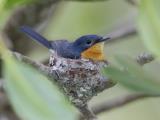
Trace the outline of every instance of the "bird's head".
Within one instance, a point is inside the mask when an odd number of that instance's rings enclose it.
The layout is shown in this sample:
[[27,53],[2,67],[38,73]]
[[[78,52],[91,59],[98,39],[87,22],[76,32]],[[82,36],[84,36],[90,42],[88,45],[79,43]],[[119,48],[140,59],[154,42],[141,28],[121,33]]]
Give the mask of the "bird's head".
[[77,39],[73,44],[76,49],[81,53],[82,58],[84,58],[96,60],[100,60],[105,59],[101,57],[103,56],[103,57],[105,56],[101,54],[105,54],[103,52],[104,41],[108,40],[109,39],[111,38],[107,37],[103,37],[96,35],[86,35],[84,36],[83,36]]
[[84,36],[83,36],[77,39],[73,44],[77,49],[79,49],[80,52],[82,52],[89,48],[93,46],[97,43],[103,42],[109,39],[109,37],[104,37],[106,38],[96,35],[86,35]]

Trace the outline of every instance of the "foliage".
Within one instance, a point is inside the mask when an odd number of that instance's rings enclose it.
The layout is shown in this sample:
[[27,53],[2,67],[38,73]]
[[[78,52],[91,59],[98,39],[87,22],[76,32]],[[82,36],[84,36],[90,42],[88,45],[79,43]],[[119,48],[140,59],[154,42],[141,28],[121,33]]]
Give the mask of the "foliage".
[[69,120],[74,120],[75,116],[75,113],[66,99],[53,83],[52,83],[39,73],[35,70],[28,66],[18,62],[13,59],[7,59],[9,58],[5,59],[4,71],[4,75],[6,82],[5,87],[12,104],[19,116],[24,119],[29,120],[64,120],[62,119]]
[[[4,0],[5,1],[4,4],[4,8],[5,8],[9,9],[13,7],[18,6],[32,2],[36,1],[34,0]],[[2,0],[2,1],[3,1],[3,0]]]
[[[133,60],[125,56],[121,57],[115,57],[116,61],[120,64],[121,67],[119,67],[111,66],[105,69],[105,71],[106,75],[128,87],[137,91],[142,92],[149,94],[160,94],[160,81],[151,74],[147,72],[141,67],[137,64],[132,61]],[[159,10],[160,1],[158,0],[141,0],[139,12],[139,19],[138,17],[139,25],[139,33],[142,37],[142,39],[147,47],[148,47],[150,51],[151,51],[159,57],[160,57],[160,30],[159,13],[158,13],[160,9]]]
[[160,6],[160,1],[158,0],[142,0],[140,5],[139,14],[139,32],[142,37],[142,39],[146,45],[149,49],[150,50],[159,57],[160,57],[160,23],[159,21],[160,19],[159,9],[160,10],[159,4]]
[[105,68],[104,73],[105,71],[106,76],[108,76],[114,80],[118,81],[119,82],[130,89],[134,90],[138,92],[142,92],[146,94],[150,94],[154,95],[156,94],[160,94],[160,85],[159,80],[149,73],[147,72],[140,66],[136,63],[130,58],[125,56],[120,56],[115,58],[119,65],[117,66],[110,65],[109,67]]

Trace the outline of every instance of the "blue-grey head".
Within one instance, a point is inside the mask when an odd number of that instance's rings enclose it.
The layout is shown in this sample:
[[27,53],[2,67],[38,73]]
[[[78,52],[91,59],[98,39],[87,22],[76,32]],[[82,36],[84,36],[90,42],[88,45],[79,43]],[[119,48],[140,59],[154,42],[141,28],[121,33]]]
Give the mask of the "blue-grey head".
[[86,35],[82,36],[73,42],[73,45],[76,49],[77,50],[80,52],[82,52],[91,47],[97,43],[106,41],[107,40],[111,38],[107,37],[104,37],[96,35]]

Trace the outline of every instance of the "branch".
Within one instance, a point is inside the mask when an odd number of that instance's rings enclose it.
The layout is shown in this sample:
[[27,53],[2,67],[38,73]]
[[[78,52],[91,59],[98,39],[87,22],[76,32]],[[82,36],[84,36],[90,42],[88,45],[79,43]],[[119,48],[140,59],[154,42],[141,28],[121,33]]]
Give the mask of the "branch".
[[136,32],[136,27],[134,19],[137,14],[138,13],[132,13],[131,15],[127,16],[128,17],[124,19],[119,22],[120,23],[115,24],[113,29],[109,34],[109,35],[111,38],[112,39],[107,42],[113,42],[118,40],[122,40],[120,39],[123,38],[133,35],[134,35],[138,32]]
[[95,114],[100,114],[100,113],[115,109],[116,108],[118,108],[130,103],[141,99],[152,97],[160,97],[158,96],[153,95],[139,94],[131,94],[129,95],[125,95],[118,98],[114,98],[113,100],[109,101],[107,101],[98,105],[93,107],[92,109]]
[[[117,21],[120,23],[113,25],[113,27],[114,27],[112,31],[110,31],[109,35],[112,39],[109,41],[107,42],[113,42],[119,40],[123,40],[120,38],[124,38],[132,35],[136,35],[137,34],[136,27],[135,19],[137,15],[137,11],[135,10],[133,10],[125,19]],[[124,0],[127,2],[133,5],[136,5],[137,1],[135,0]]]
[[30,58],[21,54],[17,52],[11,52],[14,57],[19,61],[23,62],[30,65],[36,69],[37,70],[44,74],[45,76],[49,76],[48,75],[50,71],[50,68],[49,67],[42,64],[36,61],[31,60]]

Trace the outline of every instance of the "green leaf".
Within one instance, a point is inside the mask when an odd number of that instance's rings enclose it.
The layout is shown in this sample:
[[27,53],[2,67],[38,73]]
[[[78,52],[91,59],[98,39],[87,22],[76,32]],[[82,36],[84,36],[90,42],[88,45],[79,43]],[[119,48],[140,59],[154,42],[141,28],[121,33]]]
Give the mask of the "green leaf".
[[0,0],[0,12],[2,10],[6,1],[4,0]]
[[124,57],[116,57],[117,62],[120,66],[121,67],[112,66],[112,65],[104,69],[106,76],[107,76],[114,80],[115,80],[127,87],[131,89],[136,91],[141,92],[148,94],[154,94],[152,95],[159,94],[160,94],[160,82],[153,76],[149,73],[147,72],[141,67],[137,64],[131,59],[126,57],[127,56],[122,56]]
[[73,110],[73,109],[69,103],[59,90],[58,91],[57,87],[38,72],[32,68],[24,64],[20,63],[9,57],[7,58],[6,56],[4,63],[4,76],[6,81],[5,82],[5,89],[7,92],[9,99],[18,115],[24,120],[74,120],[76,114]]
[[28,3],[36,1],[37,0],[4,0],[6,1],[5,4],[5,8],[7,8],[8,9],[19,5],[28,4]]
[[149,49],[156,55],[160,57],[160,12],[159,14],[160,8],[160,0],[141,0],[141,2],[139,12],[139,32],[142,37],[144,41],[144,42]]

